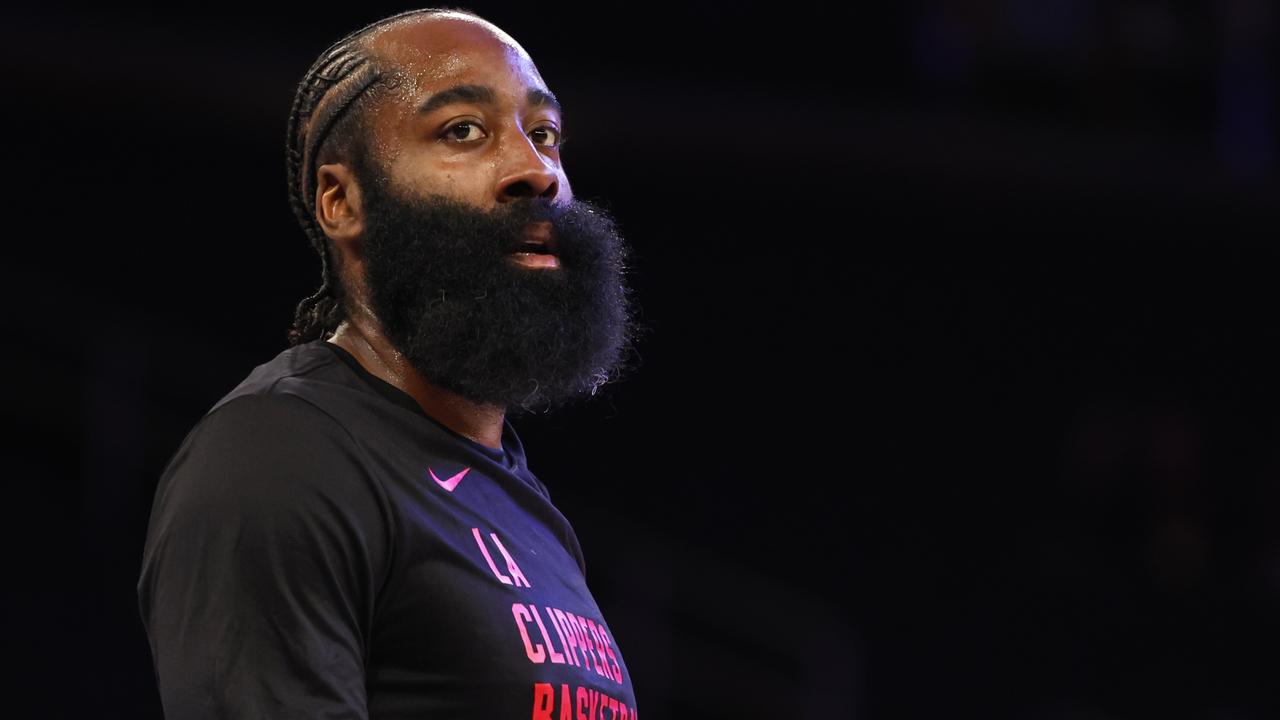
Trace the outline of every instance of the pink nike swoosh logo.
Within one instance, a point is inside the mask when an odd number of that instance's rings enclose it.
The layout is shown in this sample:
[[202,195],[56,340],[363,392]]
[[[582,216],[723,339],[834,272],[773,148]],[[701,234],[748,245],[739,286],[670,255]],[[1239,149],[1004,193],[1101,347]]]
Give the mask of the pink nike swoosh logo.
[[463,477],[469,472],[470,468],[468,467],[446,480],[440,480],[436,475],[432,469],[428,469],[431,478],[445,490],[452,493]]

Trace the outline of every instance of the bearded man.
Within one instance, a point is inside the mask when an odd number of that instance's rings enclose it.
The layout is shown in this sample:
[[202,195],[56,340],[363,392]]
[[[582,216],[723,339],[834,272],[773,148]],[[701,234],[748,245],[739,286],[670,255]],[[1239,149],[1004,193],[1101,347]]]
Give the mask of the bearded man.
[[419,10],[384,19],[347,36],[324,53],[300,83],[289,124],[289,192],[295,212],[322,259],[323,285],[298,307],[289,349],[257,369],[201,419],[169,463],[156,490],[138,589],[164,711],[169,718],[636,718],[634,691],[620,650],[585,583],[583,557],[573,530],[527,465],[522,444],[506,418],[510,411],[546,408],[594,391],[617,375],[631,335],[622,241],[605,213],[573,198],[560,156],[563,131],[561,108],[526,52],[502,30],[465,11]]

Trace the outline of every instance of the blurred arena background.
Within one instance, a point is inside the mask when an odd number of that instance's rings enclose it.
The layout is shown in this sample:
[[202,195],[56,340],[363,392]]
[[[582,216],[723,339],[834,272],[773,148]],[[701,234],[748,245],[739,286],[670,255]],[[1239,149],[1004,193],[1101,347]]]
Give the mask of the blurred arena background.
[[[1277,177],[1277,5],[1267,0],[917,0],[850,9],[841,4],[467,4],[518,38],[567,107],[565,160],[577,195],[607,203],[636,248],[633,278],[645,328],[637,373],[590,404],[516,421],[537,471],[582,538],[591,585],[625,653],[646,718],[1200,718],[1250,720],[1280,716],[1280,243],[1280,184]],[[0,67],[11,84],[4,114],[6,445],[4,637],[14,718],[160,717],[134,589],[151,497],[159,472],[197,418],[256,365],[282,351],[294,304],[317,285],[320,265],[286,207],[283,131],[295,84],[320,50],[350,30],[409,5],[220,3],[191,8],[20,3],[6,12]]]

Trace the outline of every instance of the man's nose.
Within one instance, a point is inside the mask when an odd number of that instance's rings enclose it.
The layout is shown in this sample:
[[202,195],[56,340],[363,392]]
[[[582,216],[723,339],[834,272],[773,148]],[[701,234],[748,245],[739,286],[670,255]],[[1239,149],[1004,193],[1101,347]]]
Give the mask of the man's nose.
[[498,183],[497,198],[499,202],[510,202],[518,199],[535,197],[549,199],[554,199],[559,191],[559,179],[556,165],[538,150],[526,137],[523,142],[516,141],[511,148],[512,157],[507,165],[506,172]]

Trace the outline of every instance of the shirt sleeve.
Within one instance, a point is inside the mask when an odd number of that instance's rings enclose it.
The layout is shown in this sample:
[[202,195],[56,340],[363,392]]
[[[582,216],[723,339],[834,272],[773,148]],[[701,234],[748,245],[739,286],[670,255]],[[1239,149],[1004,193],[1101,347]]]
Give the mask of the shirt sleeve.
[[140,609],[151,646],[162,704],[168,720],[243,718],[367,719],[364,666],[373,609],[390,545],[386,499],[359,459],[360,450],[340,424],[304,400],[290,395],[257,395],[233,399],[205,417],[180,448],[161,478],[152,509],[138,587]]

